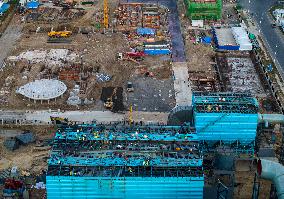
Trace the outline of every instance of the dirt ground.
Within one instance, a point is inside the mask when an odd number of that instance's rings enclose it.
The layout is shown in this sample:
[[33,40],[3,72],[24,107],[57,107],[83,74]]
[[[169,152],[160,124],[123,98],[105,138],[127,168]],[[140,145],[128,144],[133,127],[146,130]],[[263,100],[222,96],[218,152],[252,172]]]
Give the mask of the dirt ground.
[[[101,2],[90,9],[86,9],[83,16],[80,15],[71,21],[67,20],[63,23],[59,23],[59,19],[55,21],[54,16],[59,16],[63,12],[63,15],[69,16],[62,11],[58,13],[54,13],[45,8],[40,9],[45,17],[40,17],[38,21],[35,20],[24,24],[22,35],[13,50],[8,56],[18,56],[24,52],[38,50],[67,49],[78,57],[74,60],[65,62],[64,67],[79,66],[82,74],[87,75],[87,79],[81,82],[77,82],[72,80],[64,80],[63,82],[67,85],[68,89],[63,97],[49,103],[43,102],[43,104],[33,102],[15,92],[17,88],[29,82],[42,78],[56,78],[60,69],[60,67],[45,63],[31,63],[30,61],[23,59],[15,62],[6,60],[6,66],[0,74],[0,84],[3,85],[0,89],[1,108],[8,109],[40,109],[42,108],[55,109],[59,108],[67,110],[73,110],[78,108],[66,103],[70,90],[74,88],[75,84],[81,84],[85,86],[84,92],[79,97],[82,99],[94,100],[95,102],[89,105],[80,106],[80,109],[90,109],[104,110],[102,104],[99,100],[101,93],[103,87],[107,87],[116,86],[125,88],[127,82],[130,78],[135,76],[138,70],[142,68],[154,74],[154,77],[161,80],[170,79],[171,75],[171,64],[168,56],[156,57],[147,56],[143,61],[137,63],[130,61],[118,61],[117,56],[119,52],[127,52],[131,51],[131,44],[125,35],[119,32],[113,33],[109,30],[105,35],[100,32],[93,33],[95,20],[101,17],[101,12],[102,4]],[[47,43],[48,37],[46,33],[52,29],[59,30],[72,30],[74,34],[70,37],[71,42],[65,43]],[[99,83],[96,79],[96,73],[103,73],[111,76],[111,80],[107,82]],[[114,11],[119,1],[112,1],[109,3],[110,13]],[[22,25],[22,21],[18,20],[12,23],[12,25]],[[84,34],[76,33],[81,31],[93,32],[89,34]],[[38,13],[33,12],[25,15],[33,16]],[[51,17],[54,17],[51,21],[46,20]],[[8,86],[4,86],[8,81],[10,82]],[[28,71],[24,76],[23,71]],[[40,27],[38,33],[35,31]],[[44,73],[47,69],[48,73]]]
[[47,127],[41,126],[29,126],[19,130],[29,130],[35,134],[36,138],[36,142],[29,144],[25,146],[21,145],[17,150],[11,151],[7,150],[3,145],[4,140],[3,137],[0,140],[0,171],[3,170],[8,169],[14,166],[18,167],[19,171],[23,171],[28,172],[34,175],[40,174],[42,170],[47,169],[47,160],[49,153],[50,147],[45,146],[46,140],[51,139],[53,136],[55,131],[54,127],[46,126]]

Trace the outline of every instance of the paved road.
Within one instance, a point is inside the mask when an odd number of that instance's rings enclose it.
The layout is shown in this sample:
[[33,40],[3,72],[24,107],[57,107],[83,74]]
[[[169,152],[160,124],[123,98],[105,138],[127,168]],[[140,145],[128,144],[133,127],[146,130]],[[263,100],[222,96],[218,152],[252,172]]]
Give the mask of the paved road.
[[[51,112],[46,110],[40,110],[36,111],[0,111],[0,125],[2,120],[11,122],[17,120],[17,123],[28,124],[45,124],[50,123],[50,116],[55,116],[60,117],[67,118],[71,121],[83,122],[87,122],[96,121],[100,123],[102,122],[105,123],[123,121],[129,118],[129,112],[121,113],[113,113],[109,111],[71,111],[59,112],[55,111]],[[156,123],[167,123],[168,112],[148,112],[134,111],[132,115],[134,121],[142,121],[147,124]]]
[[20,37],[21,35],[22,25],[17,25],[13,24],[14,21],[12,20],[10,24],[3,34],[1,38],[0,36],[0,70],[4,61],[4,60],[11,52],[16,46],[16,42]]
[[184,48],[184,44],[180,26],[180,22],[178,12],[177,5],[177,1],[175,0],[122,0],[121,2],[131,2],[150,3],[157,4],[165,6],[170,10],[170,14],[168,15],[169,27],[169,31],[171,36],[172,44],[172,52],[173,62],[185,62],[186,60],[185,52]]
[[272,29],[271,25],[271,21],[270,14],[268,11],[277,1],[278,0],[240,0],[241,5],[250,12],[257,23],[265,39],[269,46],[268,45],[270,55],[278,61],[279,65],[281,68],[282,77],[284,77],[284,35],[280,32],[279,28]]
[[174,81],[174,85],[176,102],[176,106],[191,106],[192,104],[192,90],[190,86],[187,63],[183,62],[175,62],[174,64],[173,62]]

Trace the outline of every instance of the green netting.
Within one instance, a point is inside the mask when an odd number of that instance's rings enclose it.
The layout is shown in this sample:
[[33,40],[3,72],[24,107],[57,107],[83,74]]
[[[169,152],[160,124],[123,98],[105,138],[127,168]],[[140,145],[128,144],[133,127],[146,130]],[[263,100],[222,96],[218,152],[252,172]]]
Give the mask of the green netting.
[[216,0],[216,2],[212,3],[213,2],[207,3],[193,2],[190,0],[184,0],[187,8],[187,15],[192,19],[210,19],[214,20],[221,19],[222,15],[222,0]]

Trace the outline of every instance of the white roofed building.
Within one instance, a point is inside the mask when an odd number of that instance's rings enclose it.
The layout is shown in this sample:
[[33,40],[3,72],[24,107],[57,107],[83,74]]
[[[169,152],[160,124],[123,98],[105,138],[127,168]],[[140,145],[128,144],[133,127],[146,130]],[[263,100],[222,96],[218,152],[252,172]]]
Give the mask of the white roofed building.
[[248,36],[248,34],[244,27],[232,27],[231,30],[232,28],[232,33],[236,42],[240,47],[239,50],[252,50],[253,47],[251,42]]

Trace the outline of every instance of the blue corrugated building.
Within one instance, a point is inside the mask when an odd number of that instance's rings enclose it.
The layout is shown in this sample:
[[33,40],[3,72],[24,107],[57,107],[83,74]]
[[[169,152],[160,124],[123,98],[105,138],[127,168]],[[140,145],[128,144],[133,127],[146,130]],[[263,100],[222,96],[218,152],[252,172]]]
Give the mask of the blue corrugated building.
[[214,27],[212,28],[213,38],[216,48],[219,50],[232,51],[239,50],[241,46],[236,43],[230,28],[220,28]]
[[58,129],[55,136],[51,153],[48,163],[48,171],[46,179],[47,195],[47,199],[57,199],[61,198],[72,199],[78,198],[103,199],[126,199],[140,198],[159,199],[189,199],[203,199],[204,178],[202,164],[203,160],[198,147],[198,137],[189,126],[141,126],[137,127],[113,126],[79,125],[77,126],[63,127]]
[[194,93],[193,98],[193,110],[194,122],[196,130],[198,136],[201,141],[203,140],[207,142],[216,142],[221,141],[225,143],[232,143],[236,142],[240,144],[249,144],[254,142],[256,136],[258,121],[258,101],[249,94],[239,93]]
[[48,199],[68,198],[77,199],[100,199],[104,198],[113,199],[132,199],[136,198],[153,199],[202,199],[203,195],[204,177],[142,177],[112,177],[72,176],[47,176],[47,193]]
[[37,1],[29,1],[31,2],[27,2],[26,7],[28,9],[37,9],[39,6],[39,2]]
[[171,54],[171,53],[170,49],[166,48],[162,49],[163,48],[153,48],[149,49],[145,49],[144,52],[145,54],[150,55],[167,55]]
[[9,9],[10,5],[8,3],[4,3],[0,1],[0,14],[3,14]]

